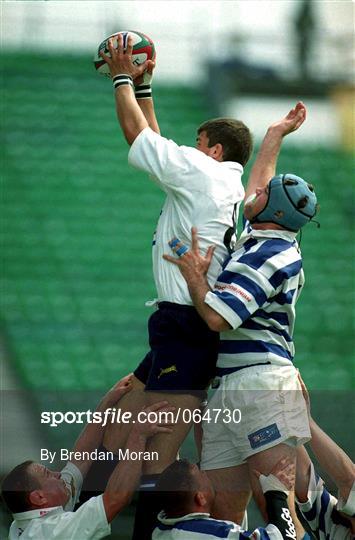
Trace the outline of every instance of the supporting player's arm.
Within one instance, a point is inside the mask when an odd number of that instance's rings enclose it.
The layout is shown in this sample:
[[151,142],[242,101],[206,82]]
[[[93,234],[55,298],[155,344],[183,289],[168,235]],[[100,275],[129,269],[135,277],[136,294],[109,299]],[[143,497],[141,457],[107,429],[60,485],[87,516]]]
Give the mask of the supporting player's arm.
[[[310,442],[311,447],[314,454],[322,468],[327,472],[337,486],[339,491],[339,495],[343,500],[347,500],[355,481],[355,466],[350,458],[318,425],[311,416],[310,409],[310,401],[308,391],[300,375],[299,378],[301,384],[304,397],[307,404],[312,438]],[[304,455],[302,459],[306,459]],[[308,456],[309,464],[310,460]]]
[[[139,481],[142,470],[142,459],[133,459],[131,460],[122,460],[116,467],[110,477],[103,496],[103,502],[108,522],[111,522],[114,518],[124,507],[128,505],[133,495]],[[156,403],[145,409],[147,422],[138,422],[134,425],[128,438],[126,448],[129,454],[132,452],[144,452],[147,439],[157,433],[171,433],[172,429],[167,425],[159,425],[157,421],[155,422],[150,421],[148,414],[151,412],[155,413],[155,421],[160,412],[165,412],[172,411],[173,407],[168,407],[167,401]]]
[[[141,108],[138,104],[133,89],[133,84],[128,83],[117,87],[115,91],[116,110],[119,122],[125,137],[130,146],[142,130],[149,126],[149,124]],[[150,68],[151,62],[150,60],[139,66],[135,66],[132,62],[132,52],[133,42],[131,36],[128,37],[127,46],[125,52],[123,46],[123,37],[119,33],[117,49],[114,48],[111,38],[109,41],[108,46],[111,57],[106,56],[104,53],[99,53],[109,66],[112,78],[118,75],[126,75],[132,79],[132,81],[142,76],[145,71]],[[145,106],[148,115],[154,126],[154,121],[152,109],[153,104],[151,102],[151,106]]]
[[311,436],[312,434],[311,445],[313,452],[322,468],[328,473],[338,487],[339,494],[343,500],[347,500],[355,480],[355,466],[351,459],[317,424],[312,418],[310,418]]
[[285,117],[271,125],[268,129],[262,143],[251,171],[245,193],[245,201],[251,195],[255,193],[257,187],[265,187],[269,181],[275,174],[277,160],[280,150],[283,138],[290,133],[298,129],[303,123],[306,117],[306,107],[302,102],[298,102],[296,105]]
[[[78,438],[73,449],[73,452],[78,452],[78,455],[83,455],[83,451],[89,453],[98,448],[102,442],[105,429],[104,423],[103,421],[99,423],[88,423]],[[130,391],[132,387],[131,380],[132,373],[123,378],[103,397],[96,410],[99,413],[104,417],[105,411],[114,406],[124,394]],[[84,477],[87,473],[92,463],[92,459],[71,459],[71,462],[74,463]]]

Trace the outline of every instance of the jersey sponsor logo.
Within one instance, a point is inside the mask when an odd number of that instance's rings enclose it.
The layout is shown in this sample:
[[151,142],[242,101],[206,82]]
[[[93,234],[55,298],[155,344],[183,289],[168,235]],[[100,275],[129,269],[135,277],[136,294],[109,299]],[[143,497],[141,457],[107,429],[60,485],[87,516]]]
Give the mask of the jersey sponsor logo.
[[215,290],[219,290],[221,291],[225,290],[229,290],[235,293],[243,298],[248,302],[252,302],[252,297],[250,296],[238,287],[234,285],[230,284],[221,285],[217,283],[216,283],[214,287]]
[[166,368],[160,368],[160,375],[159,373],[158,378],[159,380],[161,376],[174,372],[176,372],[177,374],[178,371],[175,364]]
[[283,520],[287,522],[288,530],[286,530],[286,537],[291,539],[296,540],[297,537],[295,527],[293,522],[292,517],[288,508],[282,508],[282,512],[281,517]]
[[254,449],[269,443],[281,437],[279,430],[276,423],[259,430],[247,436],[250,442],[251,448]]

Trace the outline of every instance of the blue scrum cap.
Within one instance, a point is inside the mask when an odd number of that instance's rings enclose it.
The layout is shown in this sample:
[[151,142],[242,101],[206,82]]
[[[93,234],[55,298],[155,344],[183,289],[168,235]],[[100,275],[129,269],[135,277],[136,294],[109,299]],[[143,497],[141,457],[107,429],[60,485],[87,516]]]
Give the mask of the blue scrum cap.
[[279,225],[287,229],[295,232],[299,230],[314,217],[317,211],[317,199],[312,185],[308,184],[304,179],[292,174],[286,174],[273,177],[269,183],[269,189],[268,200],[263,210],[251,219],[251,223],[260,223],[271,222]]

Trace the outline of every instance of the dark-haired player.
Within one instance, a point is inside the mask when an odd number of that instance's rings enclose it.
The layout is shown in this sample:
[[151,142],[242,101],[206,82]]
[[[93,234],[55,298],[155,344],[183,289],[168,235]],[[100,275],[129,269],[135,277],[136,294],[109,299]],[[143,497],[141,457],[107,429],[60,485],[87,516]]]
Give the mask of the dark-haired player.
[[268,525],[249,532],[239,525],[230,521],[218,520],[211,517],[211,513],[216,495],[212,484],[206,472],[200,470],[197,466],[183,460],[174,462],[163,472],[157,485],[157,491],[161,494],[162,510],[158,516],[158,523],[151,540],[210,540],[214,539],[235,540],[251,539],[258,540],[267,540],[296,539],[296,531],[287,503],[287,495],[289,490],[294,485],[295,465],[285,459],[278,462],[267,476],[256,474],[267,502],[268,518]]

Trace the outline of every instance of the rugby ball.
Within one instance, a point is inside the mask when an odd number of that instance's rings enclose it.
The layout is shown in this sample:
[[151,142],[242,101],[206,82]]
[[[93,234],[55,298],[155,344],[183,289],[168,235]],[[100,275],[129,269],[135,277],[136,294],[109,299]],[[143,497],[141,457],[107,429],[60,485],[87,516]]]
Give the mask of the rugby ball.
[[112,37],[114,48],[117,48],[117,41],[119,33],[123,35],[123,40],[124,50],[126,49],[128,37],[130,34],[133,39],[132,61],[136,65],[140,65],[147,60],[154,60],[156,55],[153,41],[143,33],[135,31],[120,31],[110,36],[100,43],[97,52],[94,57],[94,65],[98,73],[111,77],[111,76],[108,64],[103,60],[99,53],[102,52],[109,57],[110,55],[108,48],[108,40]]

